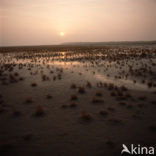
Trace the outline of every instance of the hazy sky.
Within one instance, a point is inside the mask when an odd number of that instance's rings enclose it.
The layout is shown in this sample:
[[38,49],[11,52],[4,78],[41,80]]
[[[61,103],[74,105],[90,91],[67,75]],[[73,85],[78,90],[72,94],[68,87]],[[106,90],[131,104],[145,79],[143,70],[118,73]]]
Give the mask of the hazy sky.
[[[156,0],[0,0],[0,46],[15,45],[34,45],[51,44],[55,44],[63,42],[72,42],[103,41],[118,41],[149,40],[156,40]],[[64,36],[60,36],[60,32],[64,32]]]

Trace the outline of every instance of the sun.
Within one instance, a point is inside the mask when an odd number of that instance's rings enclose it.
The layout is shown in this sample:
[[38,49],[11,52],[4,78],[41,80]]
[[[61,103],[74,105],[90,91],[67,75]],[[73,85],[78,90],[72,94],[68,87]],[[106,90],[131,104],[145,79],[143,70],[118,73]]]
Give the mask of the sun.
[[64,36],[66,34],[64,32],[60,32],[60,36]]

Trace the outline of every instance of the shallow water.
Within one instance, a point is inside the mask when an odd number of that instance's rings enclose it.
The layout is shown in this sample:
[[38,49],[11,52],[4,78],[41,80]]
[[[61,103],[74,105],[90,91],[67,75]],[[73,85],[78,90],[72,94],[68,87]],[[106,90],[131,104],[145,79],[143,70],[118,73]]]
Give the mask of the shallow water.
[[[126,60],[119,60],[120,65],[117,65],[116,61],[109,61],[108,54],[104,52],[100,52],[96,53],[95,51],[89,52],[81,52],[77,53],[73,51],[66,52],[62,52],[58,52],[36,53],[29,53],[23,52],[19,53],[10,53],[0,54],[0,60],[1,66],[7,64],[13,64],[15,72],[19,72],[23,77],[29,77],[24,81],[36,79],[34,80],[38,82],[40,78],[38,74],[40,73],[41,75],[45,74],[49,77],[52,77],[49,70],[61,69],[65,77],[60,81],[63,81],[64,85],[68,84],[69,78],[71,82],[79,82],[82,86],[81,82],[85,82],[90,81],[88,82],[92,83],[95,87],[97,82],[108,83],[112,83],[118,86],[124,86],[130,89],[140,90],[147,91],[153,91],[154,89],[153,87],[149,87],[146,83],[141,83],[142,77],[133,77],[131,75],[125,78],[126,72],[128,73],[128,65],[133,66],[134,70],[141,67],[144,63],[150,67],[151,59],[147,58],[136,60],[132,59]],[[147,77],[142,78],[146,81],[151,81],[151,77],[145,76]],[[124,69],[125,71],[122,77],[117,78],[114,76],[120,76],[120,74]],[[156,70],[156,66],[152,66],[152,70],[155,74]],[[152,58],[152,62],[156,62],[156,58]],[[18,69],[21,64],[22,66],[22,70]],[[8,71],[5,71],[6,74],[9,74]],[[27,71],[31,70],[31,74]],[[122,51],[117,53],[122,54]],[[53,74],[55,76],[55,70]],[[134,80],[138,82],[134,83]]]

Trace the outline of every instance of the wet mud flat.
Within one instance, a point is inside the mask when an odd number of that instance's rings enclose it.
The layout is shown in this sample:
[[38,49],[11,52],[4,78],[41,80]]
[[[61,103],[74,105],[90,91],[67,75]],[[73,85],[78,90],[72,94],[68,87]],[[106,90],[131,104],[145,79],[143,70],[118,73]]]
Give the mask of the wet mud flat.
[[139,47],[128,46],[124,47],[90,47],[63,48],[51,50],[45,48],[36,50],[30,49],[17,49],[1,51],[0,56],[0,153],[3,155],[33,155],[80,156],[120,155],[123,143],[127,145],[134,144],[139,144],[143,146],[156,146],[156,66],[156,47],[152,46],[141,46]]

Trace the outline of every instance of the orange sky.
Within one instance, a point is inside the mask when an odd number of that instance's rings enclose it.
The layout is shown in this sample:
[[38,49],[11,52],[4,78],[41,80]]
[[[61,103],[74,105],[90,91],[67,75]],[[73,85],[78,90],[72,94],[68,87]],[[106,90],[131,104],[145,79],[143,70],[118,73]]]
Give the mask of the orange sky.
[[[75,42],[114,41],[125,41],[148,40],[156,40],[156,0],[0,0],[0,46],[17,45],[35,45],[52,44],[56,44],[64,42]],[[65,35],[59,35],[62,31]]]

